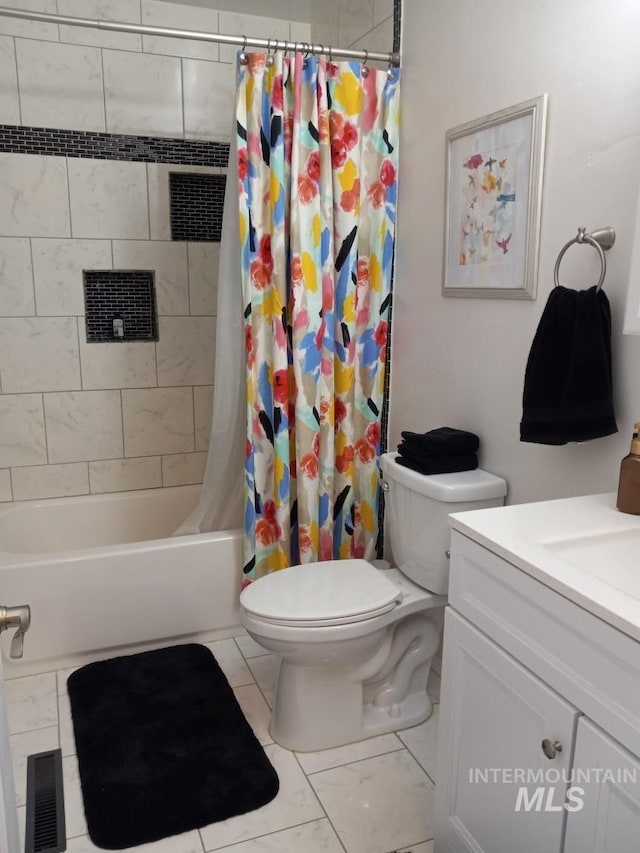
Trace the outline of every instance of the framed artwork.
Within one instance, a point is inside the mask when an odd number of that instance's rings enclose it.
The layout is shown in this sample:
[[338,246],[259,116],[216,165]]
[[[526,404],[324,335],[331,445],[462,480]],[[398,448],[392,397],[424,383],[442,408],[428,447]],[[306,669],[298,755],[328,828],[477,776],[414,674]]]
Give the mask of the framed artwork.
[[533,300],[536,295],[547,98],[546,94],[449,130],[446,134],[446,194],[443,296],[524,298]]
[[624,319],[623,334],[640,335],[640,197],[639,195],[631,255],[631,265],[628,280],[628,287]]

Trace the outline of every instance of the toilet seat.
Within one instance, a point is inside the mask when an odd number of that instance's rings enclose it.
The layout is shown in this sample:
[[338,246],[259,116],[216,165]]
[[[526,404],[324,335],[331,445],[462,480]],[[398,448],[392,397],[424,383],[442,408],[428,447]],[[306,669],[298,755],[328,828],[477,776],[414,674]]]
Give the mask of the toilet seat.
[[[288,627],[327,627],[350,624],[371,619],[377,616],[382,615],[392,610],[397,606],[397,602],[395,600],[390,604],[374,610],[352,615],[340,617],[310,620],[301,620],[277,618],[269,618],[261,615],[251,614],[255,616],[265,623]],[[245,606],[245,610],[249,613],[251,612]]]
[[242,591],[240,602],[245,611],[260,620],[270,624],[295,627],[325,627],[349,624],[370,619],[393,610],[402,598],[402,590],[399,586],[365,560],[351,559],[303,564],[276,572],[257,580]]

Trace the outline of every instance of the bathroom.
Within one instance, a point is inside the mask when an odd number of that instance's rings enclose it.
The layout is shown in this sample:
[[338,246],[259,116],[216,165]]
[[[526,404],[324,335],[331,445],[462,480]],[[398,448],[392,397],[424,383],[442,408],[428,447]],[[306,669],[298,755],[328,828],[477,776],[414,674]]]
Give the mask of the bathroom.
[[[517,5],[489,0],[471,5],[462,1],[427,4],[408,1],[402,4],[402,95],[401,166],[393,320],[393,357],[389,417],[389,448],[395,447],[404,428],[421,430],[447,423],[472,430],[482,436],[482,467],[507,480],[510,504],[616,490],[619,460],[627,451],[633,422],[640,417],[640,392],[634,369],[640,361],[639,338],[622,334],[637,205],[640,126],[635,50],[640,14],[632,2]],[[204,468],[213,382],[214,307],[212,274],[219,245],[212,241],[169,244],[165,233],[136,221],[117,223],[125,230],[90,232],[68,262],[82,269],[164,269],[158,287],[159,343],[123,344],[138,351],[115,366],[120,380],[116,385],[96,352],[116,344],[83,345],[76,321],[83,305],[38,307],[38,301],[59,284],[39,278],[37,271],[63,265],[65,260],[45,260],[44,242],[68,239],[69,233],[3,230],[0,237],[18,243],[12,262],[34,269],[35,293],[20,293],[0,324],[10,343],[0,371],[2,401],[24,405],[24,419],[3,427],[0,496],[4,501],[197,484]],[[546,92],[549,100],[536,300],[448,299],[441,296],[444,193],[444,139],[447,129]],[[110,70],[92,63],[96,49],[132,54],[139,50],[125,34],[54,35],[42,25],[2,21],[3,78],[14,82],[2,99],[2,124],[169,136],[184,136],[225,143],[229,139],[233,77],[230,48],[221,46],[217,64],[198,48],[147,46],[144,55],[167,57],[156,67],[169,70],[182,55],[182,91],[177,95],[150,60],[134,86],[140,100],[119,111],[113,95],[105,119],[101,76]],[[552,280],[556,254],[581,224],[591,229],[612,224],[618,240],[608,255],[606,290],[612,309],[617,434],[589,443],[547,448],[518,441],[524,366]],[[270,826],[250,824],[238,833],[204,843],[207,850],[238,844],[238,851],[259,849],[255,837],[281,833],[272,849],[378,849],[366,844],[383,833],[381,850],[431,851],[432,827],[412,814],[403,815],[405,830],[388,837],[372,818],[368,832],[358,834],[359,816],[354,805],[352,837],[347,814],[336,817],[317,804],[307,779],[327,773],[326,784],[353,784],[359,770],[377,775],[383,787],[375,792],[383,826],[390,824],[382,806],[390,791],[418,785],[429,805],[433,783],[433,730],[426,724],[414,737],[383,736],[371,749],[304,769],[293,760],[292,771],[300,786],[299,814],[278,815]],[[309,10],[302,2],[273,9],[273,22],[238,19],[238,11],[266,17],[267,4],[198,3],[198,8],[143,0],[144,23],[386,50],[393,44],[392,3],[344,1]],[[78,64],[68,64],[62,76],[68,86],[76,77],[92,90],[67,99],[41,95],[27,73],[29,48],[59,41],[74,44]],[[263,713],[272,663],[244,638],[212,640],[237,668],[237,689],[253,696]],[[70,15],[107,14],[116,20],[140,20],[137,2],[90,3],[67,0],[34,0],[13,6]],[[53,366],[34,377],[17,326],[35,314],[62,331],[62,345],[47,342],[36,360]],[[45,393],[50,406],[80,389],[94,395],[82,413],[47,412],[47,433],[32,431],[45,417],[28,406]],[[154,189],[173,166],[146,164],[149,195],[142,212],[155,211],[166,229],[169,215],[151,200]],[[148,411],[162,414],[166,429],[136,448]],[[598,273],[594,264],[573,271],[567,258],[568,285],[585,287]],[[55,221],[49,181],[45,198],[35,195],[29,210]],[[46,738],[58,724],[45,716],[45,723],[27,727],[41,733],[38,748],[51,748]],[[83,832],[75,831],[68,847],[83,850]],[[221,166],[187,167],[187,171],[220,174]],[[18,100],[15,46],[24,54],[18,69],[22,100]],[[60,433],[60,423],[76,423],[83,422],[77,432]],[[125,63],[119,81],[112,79],[113,92],[128,78]],[[162,241],[161,253],[149,257],[153,240]],[[193,836],[186,843],[200,852],[202,842]]]

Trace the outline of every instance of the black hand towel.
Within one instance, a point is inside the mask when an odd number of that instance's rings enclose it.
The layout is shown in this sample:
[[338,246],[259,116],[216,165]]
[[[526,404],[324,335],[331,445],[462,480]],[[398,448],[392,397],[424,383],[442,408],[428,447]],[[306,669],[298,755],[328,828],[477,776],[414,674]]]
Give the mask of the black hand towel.
[[399,444],[397,450],[399,455],[405,458],[424,464],[432,463],[438,466],[446,466],[450,464],[454,465],[457,464],[455,460],[471,456],[475,456],[475,454],[462,454],[434,455],[425,451],[419,446],[411,443],[405,440]]
[[404,430],[401,434],[406,443],[419,447],[424,452],[433,456],[440,456],[460,454],[472,454],[477,452],[479,445],[479,437],[473,433],[448,427],[441,427],[422,434]]
[[396,456],[396,460],[399,464],[425,475],[441,474],[473,470],[478,467],[478,458],[476,454],[464,454],[460,455],[441,457],[432,457],[414,458],[400,455]]
[[611,353],[611,319],[609,303],[605,292],[594,287],[579,292],[558,285],[551,291],[532,344],[526,368],[523,397],[523,413],[520,429],[520,441],[556,445],[599,438],[617,432],[613,405]]

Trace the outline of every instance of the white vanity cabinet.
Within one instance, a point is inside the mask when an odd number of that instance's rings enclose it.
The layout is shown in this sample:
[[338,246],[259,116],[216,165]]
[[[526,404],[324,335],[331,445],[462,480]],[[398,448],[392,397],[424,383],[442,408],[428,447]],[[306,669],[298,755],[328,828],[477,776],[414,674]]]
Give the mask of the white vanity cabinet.
[[[568,773],[578,711],[462,617],[448,607],[445,622],[445,661],[439,736],[442,747],[438,759],[437,793],[442,811],[438,825],[438,852],[479,851],[486,853],[555,853],[561,849],[564,809],[547,812],[527,811],[521,788],[534,797],[537,785],[514,783],[520,769],[546,770],[548,765]],[[555,806],[563,803],[565,785],[557,785],[544,792],[543,797]],[[552,760],[546,758],[540,746],[545,738],[561,747]]]
[[[452,536],[449,606],[446,611],[436,791],[436,853],[634,853],[640,848],[640,643],[512,564],[503,550],[494,554],[491,541],[478,542],[454,529]],[[464,513],[458,518],[473,517],[480,513]]]
[[568,814],[564,853],[607,853],[611,851],[630,851],[640,848],[640,759],[624,749],[586,718],[579,719],[574,760],[574,768],[615,768],[615,778],[598,780],[595,773],[588,782],[576,782],[584,791],[584,808]]

